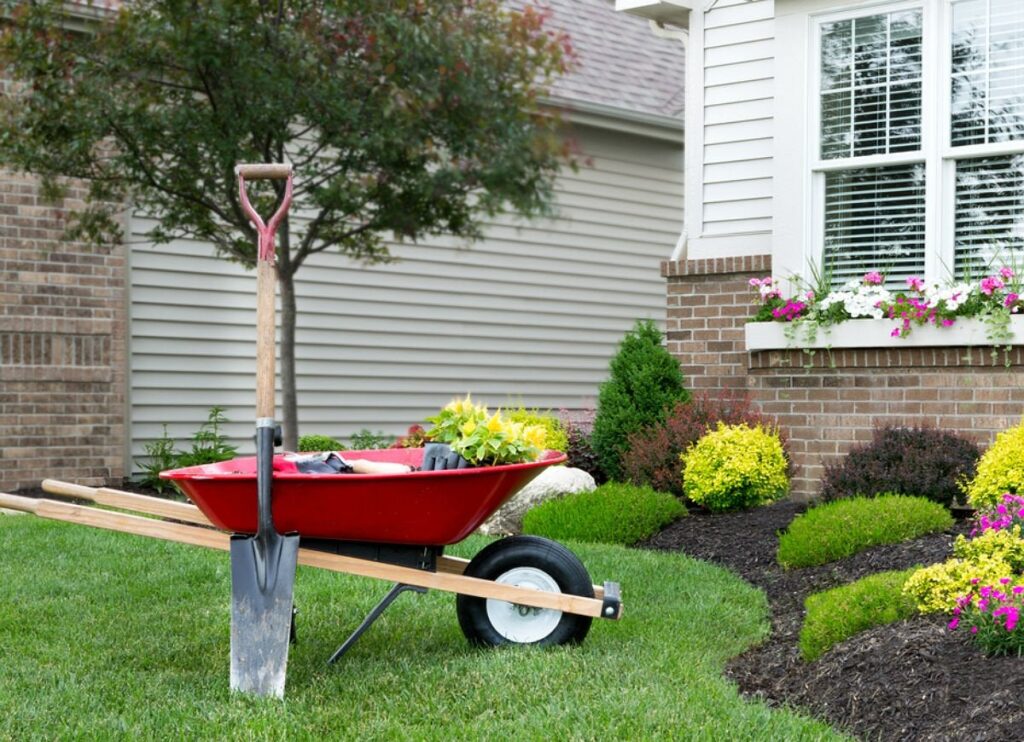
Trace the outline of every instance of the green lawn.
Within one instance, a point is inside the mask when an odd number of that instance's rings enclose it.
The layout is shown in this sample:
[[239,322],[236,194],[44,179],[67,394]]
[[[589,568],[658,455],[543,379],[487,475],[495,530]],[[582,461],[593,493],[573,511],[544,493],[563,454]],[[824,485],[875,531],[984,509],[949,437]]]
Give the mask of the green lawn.
[[[573,545],[596,581],[615,578],[624,586],[625,618],[619,622],[596,621],[585,644],[578,648],[487,650],[470,649],[459,630],[451,594],[403,595],[337,666],[326,667],[325,660],[388,587],[382,582],[300,567],[296,588],[301,642],[291,650],[286,701],[231,696],[228,689],[230,571],[227,554],[35,519],[0,516],[0,738],[23,739],[85,738],[462,739],[468,738],[587,739],[818,740],[839,738],[821,723],[740,699],[734,686],[719,676],[725,661],[765,635],[766,603],[763,594],[721,569],[679,556],[630,551],[620,547]],[[486,542],[472,538],[452,551],[469,557]]]

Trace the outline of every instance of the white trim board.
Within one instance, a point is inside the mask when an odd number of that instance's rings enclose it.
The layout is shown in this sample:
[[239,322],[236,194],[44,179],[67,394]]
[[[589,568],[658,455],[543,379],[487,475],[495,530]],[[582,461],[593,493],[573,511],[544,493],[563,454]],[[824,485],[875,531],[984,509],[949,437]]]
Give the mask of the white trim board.
[[[745,325],[745,339],[747,351],[791,349],[865,349],[943,347],[961,347],[992,348],[992,342],[987,338],[985,323],[976,319],[966,318],[957,320],[953,326],[945,328],[931,326],[913,327],[907,338],[891,337],[892,330],[901,324],[895,320],[855,319],[825,328],[818,328],[815,338],[811,342],[799,328],[792,342],[787,336],[788,323],[776,322],[752,322]],[[1013,316],[1009,324],[1013,335],[1009,345],[1024,345],[1024,316]]]

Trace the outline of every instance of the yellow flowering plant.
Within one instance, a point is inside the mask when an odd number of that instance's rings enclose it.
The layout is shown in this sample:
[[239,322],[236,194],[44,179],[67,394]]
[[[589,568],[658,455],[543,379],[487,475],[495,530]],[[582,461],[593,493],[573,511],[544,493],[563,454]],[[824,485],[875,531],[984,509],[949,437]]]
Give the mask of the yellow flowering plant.
[[447,405],[435,416],[426,419],[434,425],[426,434],[426,439],[438,442],[451,444],[457,440],[463,435],[461,431],[466,424],[471,422],[479,424],[485,421],[489,414],[486,406],[472,403],[471,395],[467,395],[464,399],[455,399]]
[[531,425],[504,418],[500,411],[491,414],[486,406],[474,404],[468,395],[465,399],[452,400],[437,416],[427,419],[435,425],[427,434],[432,440],[448,443],[453,451],[475,465],[492,465],[518,463],[535,460],[545,447],[547,432],[543,425]]

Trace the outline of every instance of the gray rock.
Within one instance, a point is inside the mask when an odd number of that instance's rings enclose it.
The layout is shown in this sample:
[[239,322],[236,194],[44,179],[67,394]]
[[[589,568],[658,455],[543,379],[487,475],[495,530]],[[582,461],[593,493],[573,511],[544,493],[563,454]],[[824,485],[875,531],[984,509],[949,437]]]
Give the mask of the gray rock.
[[505,503],[478,530],[485,535],[513,535],[521,532],[523,517],[528,510],[545,501],[568,494],[594,490],[597,486],[592,476],[584,470],[563,466],[553,466],[546,469]]

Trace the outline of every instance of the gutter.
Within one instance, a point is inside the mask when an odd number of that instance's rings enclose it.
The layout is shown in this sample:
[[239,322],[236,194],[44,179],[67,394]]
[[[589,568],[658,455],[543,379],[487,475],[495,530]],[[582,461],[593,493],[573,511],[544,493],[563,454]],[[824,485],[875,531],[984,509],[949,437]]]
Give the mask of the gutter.
[[557,109],[572,123],[616,132],[633,134],[653,139],[683,144],[684,121],[680,118],[631,110],[605,104],[578,100],[557,96],[547,96],[540,99],[541,106]]

